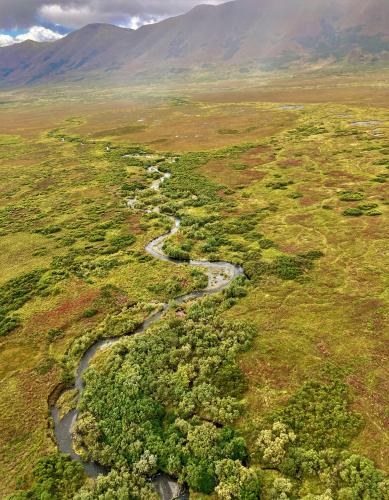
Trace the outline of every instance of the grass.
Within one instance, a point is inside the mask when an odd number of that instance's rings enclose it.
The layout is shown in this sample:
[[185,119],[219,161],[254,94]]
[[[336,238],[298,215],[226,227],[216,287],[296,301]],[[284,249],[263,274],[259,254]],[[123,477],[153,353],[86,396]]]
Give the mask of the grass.
[[[74,341],[97,329],[106,317],[138,303],[137,321],[148,314],[144,304],[155,304],[201,286],[201,277],[194,276],[187,265],[174,266],[147,258],[143,246],[171,224],[165,216],[146,216],[126,208],[122,198],[129,186],[147,186],[151,180],[145,169],[146,160],[122,157],[134,144],[152,152],[173,175],[158,195],[146,189],[139,194],[141,208],[161,204],[165,213],[179,214],[183,221],[181,231],[169,241],[174,251],[189,252],[192,258],[223,259],[252,267],[251,281],[232,308],[225,312],[227,318],[254,322],[259,332],[251,349],[238,361],[247,381],[246,410],[236,425],[251,447],[253,423],[279,409],[310,380],[321,378],[324,366],[342,367],[352,398],[352,408],[361,415],[365,424],[349,448],[374,460],[379,467],[388,470],[387,397],[385,359],[386,322],[389,290],[385,262],[388,203],[385,181],[389,128],[382,125],[382,136],[374,136],[370,127],[353,127],[350,122],[387,119],[387,86],[378,86],[380,75],[369,80],[354,76],[353,84],[345,89],[341,79],[329,77],[323,81],[299,80],[255,88],[251,83],[238,93],[222,86],[187,88],[192,98],[166,99],[167,90],[153,99],[153,107],[141,101],[146,93],[141,89],[130,105],[117,97],[122,91],[99,91],[104,98],[91,104],[78,97],[72,105],[49,101],[38,108],[23,95],[12,97],[24,106],[2,109],[0,124],[0,247],[1,285],[37,269],[47,269],[45,293],[34,294],[16,312],[22,324],[0,340],[1,405],[0,428],[0,496],[31,483],[32,465],[55,449],[48,426],[47,397],[64,376],[60,362]],[[305,108],[292,111],[279,109],[280,103],[305,102]],[[302,255],[318,250],[323,254],[309,265]],[[361,213],[360,217],[344,216],[349,211]],[[170,152],[181,159],[171,162]],[[53,129],[59,139],[48,135]]]

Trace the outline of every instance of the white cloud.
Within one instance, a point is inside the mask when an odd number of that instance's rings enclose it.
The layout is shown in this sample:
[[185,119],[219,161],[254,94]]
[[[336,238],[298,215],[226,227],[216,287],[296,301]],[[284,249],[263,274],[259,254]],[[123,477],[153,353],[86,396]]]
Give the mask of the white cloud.
[[129,28],[135,30],[136,30],[142,26],[145,25],[155,24],[163,19],[161,17],[144,19],[139,16],[133,16],[128,20],[130,21],[121,24],[118,26],[125,28]]
[[98,18],[98,13],[93,10],[90,6],[82,6],[78,7],[68,6],[62,6],[58,4],[51,4],[47,5],[43,5],[39,10],[39,15],[44,19],[54,24],[65,26],[69,28],[76,28],[93,22],[97,22]]
[[98,22],[116,24],[128,23],[130,18],[136,16],[140,18],[142,23],[146,22],[150,19],[160,19],[184,13],[199,3],[219,4],[228,0],[0,0],[0,29],[9,30],[17,28],[26,29],[35,24],[37,19],[42,19],[69,28],[78,28],[86,24]]
[[3,47],[11,45],[14,43],[15,43],[14,38],[8,35],[4,35],[0,34],[0,47]]
[[31,41],[41,42],[54,41],[59,39],[63,37],[63,35],[41,26],[32,26],[27,32],[17,35],[18,36],[2,35],[0,33],[0,47],[7,46],[14,44],[23,42],[27,40],[33,40]]
[[16,42],[22,42],[27,40],[31,40],[39,42],[50,41],[54,41],[59,39],[63,37],[63,35],[41,26],[32,26],[27,33],[21,34],[16,37]]

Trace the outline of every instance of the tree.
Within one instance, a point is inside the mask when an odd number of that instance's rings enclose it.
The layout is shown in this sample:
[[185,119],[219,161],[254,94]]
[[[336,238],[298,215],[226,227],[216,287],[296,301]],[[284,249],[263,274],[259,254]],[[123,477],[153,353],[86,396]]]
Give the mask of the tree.
[[33,470],[34,481],[30,490],[23,493],[17,493],[9,498],[15,500],[27,499],[38,500],[61,500],[72,499],[78,490],[81,488],[85,481],[85,476],[82,465],[79,462],[71,461],[68,456],[61,454],[54,454],[40,460],[35,466]]
[[373,462],[368,459],[355,454],[350,455],[348,452],[343,452],[341,460],[337,467],[338,479],[340,488],[338,494],[339,500],[356,500],[360,499],[373,500],[382,500],[389,497],[389,481],[385,479],[383,472],[376,468]]
[[136,475],[129,472],[125,469],[118,471],[113,469],[105,476],[99,476],[96,482],[91,488],[87,487],[83,488],[74,498],[74,500],[157,500],[158,496],[148,481],[141,475]]
[[251,468],[244,467],[239,460],[224,459],[216,464],[216,473],[219,483],[215,490],[219,497],[223,500],[232,500],[236,499],[243,500],[255,500],[259,498],[260,484],[257,473]]
[[273,423],[272,428],[261,431],[256,442],[256,445],[262,456],[263,461],[273,466],[279,466],[286,456],[288,446],[295,441],[296,435],[290,430],[287,427],[284,423],[278,421]]
[[272,487],[270,491],[270,496],[271,500],[286,500],[290,498],[290,494],[293,488],[293,485],[291,481],[283,477],[279,477],[274,480]]

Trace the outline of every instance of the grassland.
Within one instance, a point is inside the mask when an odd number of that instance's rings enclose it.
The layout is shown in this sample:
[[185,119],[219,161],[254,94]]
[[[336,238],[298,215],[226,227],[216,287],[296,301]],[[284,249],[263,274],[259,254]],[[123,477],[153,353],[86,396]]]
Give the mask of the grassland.
[[[38,459],[55,450],[46,401],[55,387],[70,377],[79,352],[71,347],[98,329],[106,318],[115,318],[125,310],[132,321],[139,321],[159,304],[203,284],[187,265],[174,266],[145,257],[143,245],[170,225],[166,216],[146,216],[125,206],[124,197],[149,183],[148,162],[122,156],[143,148],[166,160],[173,177],[164,184],[158,202],[164,213],[180,215],[183,229],[170,242],[195,258],[221,259],[242,264],[249,278],[243,295],[222,314],[227,320],[253,323],[258,333],[251,348],[239,357],[239,365],[245,377],[245,409],[233,426],[244,436],[254,466],[262,462],[255,456],[255,439],[266,417],[279,409],[310,380],[328,382],[329,372],[340,374],[351,395],[350,410],[361,415],[362,421],[347,448],[374,461],[377,466],[388,471],[388,392],[387,380],[388,290],[389,116],[386,74],[347,79],[276,81],[255,89],[252,83],[238,93],[222,87],[190,89],[186,94],[157,89],[150,100],[142,89],[130,100],[122,91],[104,96],[103,90],[87,103],[78,95],[70,103],[32,102],[30,95],[5,95],[0,112],[1,267],[0,286],[6,305],[4,317],[15,319],[14,329],[5,329],[1,342],[0,495],[31,485],[31,469]],[[307,480],[300,485],[299,496],[321,491]],[[156,195],[141,189],[143,206],[156,204]],[[292,103],[303,104],[294,110],[282,106]]]

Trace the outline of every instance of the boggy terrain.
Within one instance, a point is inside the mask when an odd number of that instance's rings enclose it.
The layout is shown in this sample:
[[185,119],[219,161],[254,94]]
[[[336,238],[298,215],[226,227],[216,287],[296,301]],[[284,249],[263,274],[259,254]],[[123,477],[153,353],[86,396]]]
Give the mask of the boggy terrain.
[[[326,99],[318,92],[317,103],[305,102],[302,82],[292,101],[262,99],[277,89],[250,89],[250,99],[216,89],[206,94],[153,96],[153,108],[139,99],[89,103],[76,101],[68,105],[26,102],[26,95],[4,97],[1,107],[1,269],[0,299],[1,361],[1,495],[16,498],[121,498],[153,498],[149,478],[162,471],[190,489],[191,498],[386,498],[389,489],[384,474],[388,467],[386,336],[388,331],[387,232],[389,161],[389,111],[382,103],[383,83],[375,99],[369,88],[370,106],[352,99],[353,87],[345,104],[335,90]],[[56,404],[62,417],[78,403],[79,416],[74,427],[75,450],[86,461],[96,461],[108,471],[97,483],[85,477],[82,466],[58,454],[49,405]],[[227,261],[242,267],[245,272],[221,292],[183,303],[176,298],[207,287],[207,277],[201,268],[189,265],[190,260]],[[84,389],[79,399],[73,388],[75,369],[86,350],[98,340],[123,335],[122,340],[96,354],[84,376]],[[182,264],[155,259],[144,250],[147,243],[171,229],[173,216],[181,219],[180,229],[163,242],[163,252]],[[169,310],[149,329],[140,335],[127,336],[169,301]],[[162,175],[150,166],[171,174],[156,191],[149,186]]]

